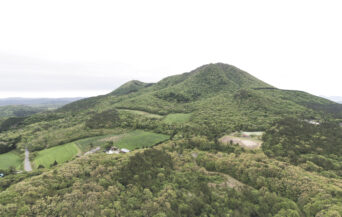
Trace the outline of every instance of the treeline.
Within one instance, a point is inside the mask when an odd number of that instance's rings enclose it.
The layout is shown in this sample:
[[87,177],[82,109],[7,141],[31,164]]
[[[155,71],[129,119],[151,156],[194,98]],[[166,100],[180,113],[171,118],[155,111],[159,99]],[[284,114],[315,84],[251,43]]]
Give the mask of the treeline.
[[15,137],[4,139],[0,138],[0,154],[8,152],[12,150],[16,149],[16,145],[21,141],[21,136],[17,136],[19,137]]

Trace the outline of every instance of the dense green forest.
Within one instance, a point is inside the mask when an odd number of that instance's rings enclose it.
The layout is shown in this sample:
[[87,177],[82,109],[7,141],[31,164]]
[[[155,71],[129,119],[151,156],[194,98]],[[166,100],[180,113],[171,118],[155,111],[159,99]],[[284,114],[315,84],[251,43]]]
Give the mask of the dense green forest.
[[318,125],[316,124],[311,124],[307,121],[292,119],[285,119],[279,121],[272,127],[266,131],[263,140],[264,142],[262,148],[267,155],[302,167],[309,171],[314,171],[329,177],[342,177],[342,131],[339,123],[333,122],[324,122]]
[[[342,216],[342,128],[342,107],[338,104],[304,92],[278,89],[231,65],[219,63],[202,66],[190,72],[165,78],[157,83],[145,83],[134,80],[123,85],[109,94],[76,101],[53,111],[47,111],[27,116],[0,119],[0,164],[10,156],[23,159],[25,147],[31,152],[30,157],[33,163],[45,160],[51,156],[60,155],[70,146],[73,152],[65,154],[63,161],[47,162],[45,166],[33,165],[34,171],[17,173],[15,166],[0,171],[6,175],[0,179],[0,216],[196,216],[287,216],[291,217],[312,216]],[[246,132],[264,132],[262,148],[248,149],[232,142],[224,144],[219,141],[222,136]],[[114,146],[121,148],[134,147],[126,154],[105,154]],[[100,150],[91,154],[84,154],[96,148]]]

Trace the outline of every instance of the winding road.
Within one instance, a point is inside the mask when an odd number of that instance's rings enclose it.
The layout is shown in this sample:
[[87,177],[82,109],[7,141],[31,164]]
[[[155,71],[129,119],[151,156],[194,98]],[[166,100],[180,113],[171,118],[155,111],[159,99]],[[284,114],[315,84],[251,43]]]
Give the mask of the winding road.
[[29,152],[27,148],[25,150],[25,155],[24,166],[24,170],[28,172],[32,171],[31,162],[30,164],[29,156]]

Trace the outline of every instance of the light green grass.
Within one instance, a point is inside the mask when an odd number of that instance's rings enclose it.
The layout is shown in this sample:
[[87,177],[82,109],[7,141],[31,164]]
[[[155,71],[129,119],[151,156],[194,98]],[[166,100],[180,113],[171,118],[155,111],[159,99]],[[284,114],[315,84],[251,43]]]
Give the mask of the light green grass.
[[65,162],[71,159],[75,156],[81,151],[75,143],[69,143],[67,144],[58,146],[43,150],[38,152],[36,157],[33,162],[36,169],[39,165],[43,165],[45,168],[49,168],[51,164],[53,164],[56,160],[59,164]]
[[134,114],[141,115],[151,118],[155,118],[159,119],[163,118],[163,116],[156,114],[154,114],[138,110],[121,109],[119,109],[117,110],[129,112]]
[[84,153],[90,150],[99,146],[102,146],[107,143],[106,139],[109,138],[120,136],[117,134],[108,134],[110,135],[105,135],[88,138],[79,140],[74,142],[80,149],[83,153]]
[[122,136],[118,141],[114,142],[114,146],[118,147],[119,148],[125,148],[131,150],[133,150],[137,148],[149,147],[169,139],[168,135],[154,133],[152,132],[148,132],[140,130],[136,130]]
[[167,115],[164,119],[164,122],[171,124],[174,123],[184,123],[189,121],[190,119],[191,114],[177,113],[173,114],[171,114]]
[[7,169],[11,167],[18,169],[22,166],[23,162],[23,160],[20,156],[16,151],[12,151],[7,153],[1,154],[0,155],[0,169]]
[[107,142],[112,141],[116,147],[121,148],[125,148],[131,150],[133,150],[137,148],[148,147],[152,146],[156,144],[169,139],[168,135],[154,133],[152,132],[148,132],[141,130],[137,130],[122,134],[112,134],[94,137],[89,138],[80,140],[74,142],[82,151],[84,153],[90,150],[99,146],[103,147]]

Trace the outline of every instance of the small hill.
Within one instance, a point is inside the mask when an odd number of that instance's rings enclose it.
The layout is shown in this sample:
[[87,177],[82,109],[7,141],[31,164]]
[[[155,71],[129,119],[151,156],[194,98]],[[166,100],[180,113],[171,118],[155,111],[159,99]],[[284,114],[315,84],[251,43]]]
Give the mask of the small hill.
[[124,84],[115,90],[110,94],[114,95],[118,95],[117,96],[128,94],[139,91],[139,90],[149,86],[153,84],[151,83],[145,83],[137,80],[133,80]]

